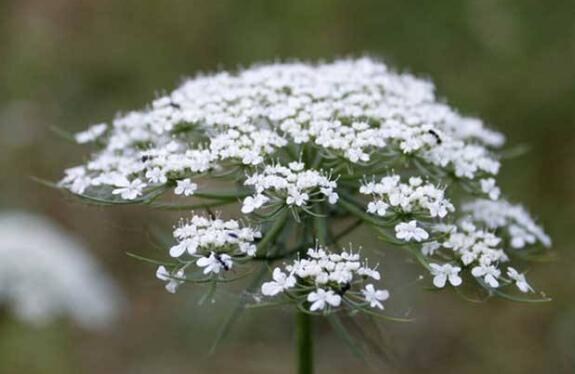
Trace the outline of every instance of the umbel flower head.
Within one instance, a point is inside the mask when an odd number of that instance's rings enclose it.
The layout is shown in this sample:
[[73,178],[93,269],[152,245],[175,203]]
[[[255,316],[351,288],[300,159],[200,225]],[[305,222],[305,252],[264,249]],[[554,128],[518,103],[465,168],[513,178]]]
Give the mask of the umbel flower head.
[[[534,290],[519,269],[524,261],[541,248],[550,246],[550,239],[522,207],[507,202],[496,181],[500,168],[499,148],[504,144],[504,136],[484,126],[479,119],[463,116],[435,96],[433,84],[408,74],[399,74],[374,59],[360,58],[321,64],[283,63],[258,65],[235,73],[222,72],[190,79],[171,93],[159,97],[142,110],[120,115],[109,124],[98,124],[75,136],[78,143],[92,143],[95,149],[87,163],[67,169],[59,185],[88,200],[108,204],[142,203],[155,208],[181,208],[195,211],[174,228],[174,244],[165,251],[172,259],[157,269],[157,277],[165,282],[170,293],[186,281],[215,284],[250,275],[253,268],[260,267],[264,279],[248,290],[259,300],[279,300],[311,313],[331,313],[343,310],[374,312],[393,302],[392,285],[381,285],[381,274],[356,252],[340,249],[343,238],[362,223],[370,227],[381,239],[380,243],[357,237],[353,246],[365,246],[378,253],[397,246],[416,258],[427,272],[429,284],[439,288],[474,287],[488,296],[496,295],[517,300],[543,300],[527,294]],[[215,218],[210,208],[231,204],[228,218]],[[173,200],[159,203],[160,198]]]

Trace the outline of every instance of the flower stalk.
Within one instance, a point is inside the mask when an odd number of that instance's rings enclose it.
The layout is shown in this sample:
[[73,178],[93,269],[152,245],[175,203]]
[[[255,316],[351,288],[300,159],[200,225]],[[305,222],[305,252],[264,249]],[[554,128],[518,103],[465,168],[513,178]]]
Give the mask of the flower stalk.
[[313,365],[313,339],[312,332],[313,334],[311,315],[302,311],[298,311],[296,314],[296,326],[297,362],[297,374],[312,374],[314,370]]

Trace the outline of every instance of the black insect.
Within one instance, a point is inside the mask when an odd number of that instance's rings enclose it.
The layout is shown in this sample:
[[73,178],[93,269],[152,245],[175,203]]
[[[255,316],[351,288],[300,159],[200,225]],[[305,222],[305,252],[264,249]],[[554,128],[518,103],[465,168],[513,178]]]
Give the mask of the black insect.
[[238,238],[238,235],[234,232],[228,232],[228,235],[233,238],[236,239]]
[[351,284],[349,283],[345,283],[338,291],[337,293],[341,296],[342,296],[351,288]]
[[142,163],[143,162],[146,162],[150,160],[152,157],[148,155],[143,155],[141,158]]
[[215,254],[214,256],[219,263],[221,264],[225,271],[228,271],[229,269],[229,267],[226,262],[224,262],[221,258],[219,254]]
[[428,131],[436,140],[437,144],[442,144],[442,140],[441,138],[434,130],[430,129]]

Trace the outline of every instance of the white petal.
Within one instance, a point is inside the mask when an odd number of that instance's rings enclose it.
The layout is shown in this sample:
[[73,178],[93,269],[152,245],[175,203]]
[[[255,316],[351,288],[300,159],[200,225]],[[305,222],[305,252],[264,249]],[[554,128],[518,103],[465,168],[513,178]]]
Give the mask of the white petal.
[[329,293],[326,298],[327,303],[335,307],[339,306],[341,302],[341,296],[337,294],[333,293]]
[[310,310],[311,311],[321,310],[323,309],[325,305],[325,301],[323,300],[317,300],[311,305]]
[[453,274],[449,276],[449,281],[452,285],[456,287],[462,284],[462,278],[458,275]]
[[262,286],[261,290],[263,295],[270,296],[274,296],[283,291],[282,287],[275,282],[267,282],[262,285]]
[[437,274],[433,279],[433,283],[436,287],[441,288],[442,288],[445,286],[447,278],[445,274]]
[[196,263],[197,266],[204,267],[208,266],[212,261],[210,258],[206,257],[201,257],[203,258],[198,259]]
[[176,245],[171,247],[169,251],[170,256],[173,257],[178,257],[182,255],[185,251],[186,248],[185,247],[182,243],[180,243]]

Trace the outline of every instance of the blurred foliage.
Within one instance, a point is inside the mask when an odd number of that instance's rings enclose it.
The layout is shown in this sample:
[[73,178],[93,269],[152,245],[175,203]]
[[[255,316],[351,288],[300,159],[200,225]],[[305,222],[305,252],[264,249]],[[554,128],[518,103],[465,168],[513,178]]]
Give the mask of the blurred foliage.
[[[501,184],[513,200],[522,201],[539,216],[553,238],[558,261],[538,265],[530,275],[536,286],[547,291],[555,300],[548,305],[521,305],[495,300],[483,305],[469,304],[448,292],[427,294],[412,283],[416,267],[403,264],[405,259],[385,256],[386,268],[401,267],[400,275],[387,272],[384,279],[402,284],[400,302],[411,306],[418,320],[411,325],[386,323],[383,327],[397,362],[390,372],[491,373],[566,373],[575,371],[575,315],[573,253],[570,235],[575,217],[575,8],[572,0],[489,0],[401,1],[333,0],[259,1],[29,0],[0,1],[0,208],[20,208],[48,214],[82,237],[125,287],[133,305],[121,326],[94,336],[69,327],[33,330],[2,316],[0,335],[0,372],[5,373],[181,373],[289,373],[292,369],[292,322],[289,313],[249,312],[213,357],[207,357],[208,346],[232,301],[223,293],[218,307],[195,305],[200,291],[183,292],[176,297],[166,294],[153,278],[153,269],[125,256],[124,252],[154,253],[150,232],[169,227],[175,216],[136,208],[97,208],[84,206],[27,179],[30,175],[58,179],[62,169],[85,155],[80,147],[68,144],[50,131],[52,125],[74,132],[91,123],[110,119],[116,112],[140,107],[157,94],[175,87],[184,77],[225,68],[236,68],[260,61],[292,59],[314,60],[367,54],[382,58],[393,66],[433,79],[441,95],[463,112],[479,116],[509,136],[511,146],[529,144],[528,154],[504,163]],[[318,327],[318,372],[368,371],[323,324]]]

